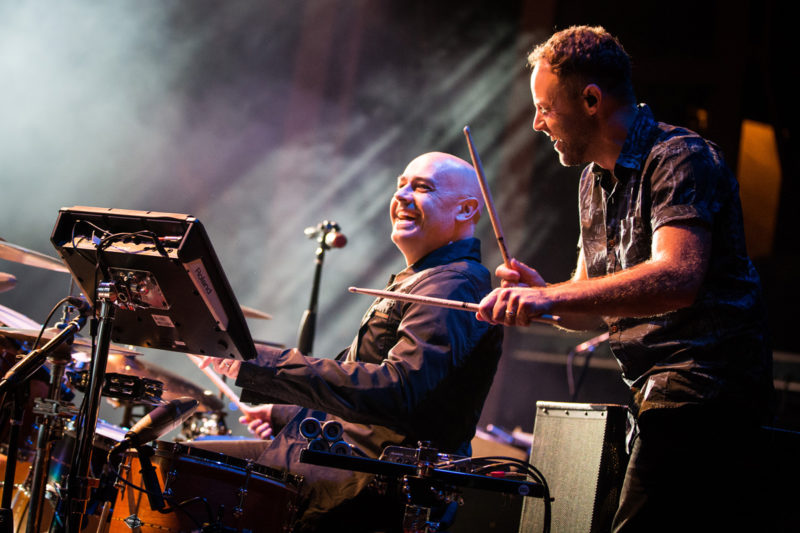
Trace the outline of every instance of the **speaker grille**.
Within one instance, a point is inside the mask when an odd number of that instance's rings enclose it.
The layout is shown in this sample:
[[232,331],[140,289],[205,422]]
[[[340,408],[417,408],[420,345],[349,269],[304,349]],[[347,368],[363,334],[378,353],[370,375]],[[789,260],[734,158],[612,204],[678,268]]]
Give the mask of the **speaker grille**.
[[[551,531],[556,532],[600,532],[609,530],[618,501],[627,458],[624,453],[626,409],[618,405],[541,402],[537,403],[533,443],[530,462],[542,472],[548,484],[552,498]],[[526,498],[523,503],[520,533],[541,531],[544,520],[544,503],[541,499]]]

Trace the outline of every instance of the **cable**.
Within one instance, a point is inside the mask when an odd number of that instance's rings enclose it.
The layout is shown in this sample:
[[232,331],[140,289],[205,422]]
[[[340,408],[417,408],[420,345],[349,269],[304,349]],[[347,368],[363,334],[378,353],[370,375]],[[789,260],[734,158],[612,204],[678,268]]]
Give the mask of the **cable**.
[[53,316],[60,306],[69,301],[69,297],[65,297],[56,304],[51,310],[47,316],[41,328],[39,333],[32,346],[30,351],[37,349],[40,342],[49,322]]
[[511,457],[497,456],[489,456],[485,457],[472,458],[472,462],[492,461],[488,465],[478,468],[472,472],[476,472],[483,470],[489,467],[495,467],[499,464],[507,463],[524,469],[527,474],[536,482],[540,483],[542,487],[542,497],[544,508],[543,528],[542,529],[543,533],[549,533],[550,529],[551,515],[551,505],[552,501],[547,483],[543,474],[533,465],[526,461]]
[[[86,255],[78,246],[75,240],[76,238],[76,228],[82,223],[107,236],[111,234],[109,232],[86,220],[78,219],[73,224],[71,235],[71,243],[76,253],[90,263],[95,262],[92,258]],[[87,239],[94,244],[94,239],[90,237]],[[88,238],[85,236],[81,236],[81,238]]]

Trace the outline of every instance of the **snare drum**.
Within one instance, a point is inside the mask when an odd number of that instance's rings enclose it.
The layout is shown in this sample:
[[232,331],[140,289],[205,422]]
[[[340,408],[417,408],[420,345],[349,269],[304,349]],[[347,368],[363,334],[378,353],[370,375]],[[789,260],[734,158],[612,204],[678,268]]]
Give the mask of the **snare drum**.
[[[205,525],[218,525],[220,529],[231,528],[241,532],[282,533],[290,530],[294,523],[302,477],[232,457],[179,444],[159,442],[151,461],[156,471],[159,483],[171,512],[163,513],[151,509],[148,498],[142,491],[122,483],[118,484],[118,494],[111,519],[109,533],[153,533],[198,531]],[[136,487],[143,487],[140,463],[136,452],[128,452],[120,469],[121,477]]]

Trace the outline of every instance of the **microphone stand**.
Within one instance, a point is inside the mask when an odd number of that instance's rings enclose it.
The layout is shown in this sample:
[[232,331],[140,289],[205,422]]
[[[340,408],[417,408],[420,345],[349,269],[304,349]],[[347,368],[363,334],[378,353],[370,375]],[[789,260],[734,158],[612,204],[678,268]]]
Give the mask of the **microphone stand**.
[[147,445],[135,446],[140,465],[140,471],[150,507],[153,511],[160,511],[164,509],[165,503],[156,471],[150,459],[154,454],[153,448]]
[[[586,341],[571,349],[567,356],[567,370],[568,386],[572,402],[576,401],[578,393],[586,374],[586,372],[590,364],[590,360],[597,346],[608,339],[609,335],[607,332]],[[573,366],[574,358],[579,353],[585,353],[583,365],[576,384],[573,373]]]
[[318,303],[318,296],[325,253],[330,247],[326,240],[328,234],[338,230],[338,224],[331,222],[325,221],[317,226],[316,232],[310,235],[317,235],[317,247],[315,255],[315,269],[310,300],[308,308],[303,314],[298,334],[297,349],[305,355],[311,355],[314,340]]

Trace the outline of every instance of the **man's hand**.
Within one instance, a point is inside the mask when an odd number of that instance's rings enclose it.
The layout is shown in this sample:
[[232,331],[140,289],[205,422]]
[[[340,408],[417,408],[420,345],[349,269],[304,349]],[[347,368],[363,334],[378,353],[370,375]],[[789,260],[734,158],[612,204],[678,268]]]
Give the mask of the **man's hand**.
[[496,276],[501,279],[501,287],[517,287],[521,286],[530,287],[541,287],[546,286],[546,283],[536,270],[529,267],[523,263],[513,258],[510,261],[510,268],[502,264],[498,266],[495,272]]
[[271,438],[273,434],[273,430],[271,424],[271,415],[273,404],[263,404],[251,407],[242,406],[242,415],[239,419],[239,422],[247,425],[249,432],[264,440]]
[[200,368],[206,368],[213,365],[213,369],[218,373],[226,376],[234,380],[238,377],[238,374],[241,367],[241,361],[233,359],[197,356],[203,358],[200,364]]
[[484,298],[480,303],[480,308],[476,315],[478,319],[496,324],[527,326],[536,316],[550,312],[550,304],[536,288],[545,287],[546,283],[536,270],[517,260],[512,258],[509,265],[501,264],[496,268],[495,275],[501,279],[501,288],[495,290]]
[[535,317],[544,314],[550,314],[552,302],[547,296],[545,290],[535,287],[518,286],[512,287],[495,289],[480,302],[477,314],[477,319],[496,324],[500,324],[512,326],[528,326]]

